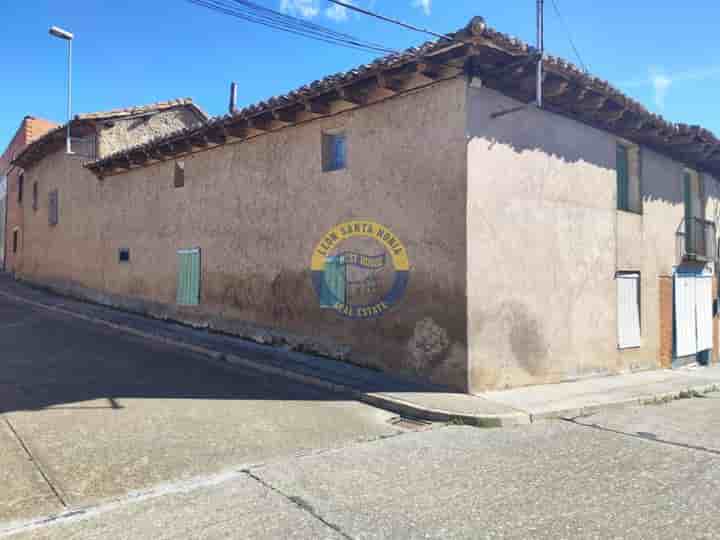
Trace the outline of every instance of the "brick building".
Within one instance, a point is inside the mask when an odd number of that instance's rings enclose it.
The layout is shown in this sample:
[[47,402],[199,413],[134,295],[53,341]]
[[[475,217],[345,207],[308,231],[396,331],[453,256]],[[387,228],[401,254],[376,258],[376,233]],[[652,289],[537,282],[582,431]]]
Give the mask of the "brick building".
[[[0,268],[12,268],[15,255],[22,239],[20,235],[23,227],[23,215],[19,208],[20,200],[24,196],[23,181],[23,169],[12,165],[13,159],[18,155],[31,143],[52,129],[56,128],[58,124],[44,119],[31,116],[25,116],[7,147],[0,158],[0,178],[4,178],[4,189],[0,186],[0,204],[4,206],[0,212],[0,252]],[[2,192],[6,193],[3,200]]]

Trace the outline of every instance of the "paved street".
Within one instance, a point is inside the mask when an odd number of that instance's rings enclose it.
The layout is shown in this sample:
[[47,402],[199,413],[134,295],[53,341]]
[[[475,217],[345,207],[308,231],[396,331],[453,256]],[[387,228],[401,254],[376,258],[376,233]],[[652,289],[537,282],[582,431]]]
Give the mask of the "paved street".
[[252,372],[230,371],[188,353],[3,299],[0,303],[0,412],[0,487],[0,535],[16,539],[105,538],[317,538],[340,539],[408,538],[716,538],[720,519],[720,394],[666,404],[606,411],[568,421],[551,421],[513,428],[486,430],[471,427],[435,425],[417,432],[390,424],[393,415],[341,397]]
[[97,503],[163,483],[177,481],[288,456],[393,434],[399,430],[387,422],[394,415],[339,396],[251,371],[229,370],[187,352],[0,298],[0,487],[0,522],[15,521]]

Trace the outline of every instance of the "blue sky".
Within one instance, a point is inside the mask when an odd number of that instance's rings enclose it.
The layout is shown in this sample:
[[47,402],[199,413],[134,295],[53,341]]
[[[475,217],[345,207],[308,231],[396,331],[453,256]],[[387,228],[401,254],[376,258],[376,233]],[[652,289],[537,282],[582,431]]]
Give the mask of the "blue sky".
[[[5,9],[0,46],[4,65],[0,105],[0,148],[5,148],[23,116],[29,114],[60,121],[65,117],[65,43],[49,36],[46,29],[54,24],[75,32],[73,112],[89,112],[190,96],[211,114],[222,114],[226,111],[229,82],[239,82],[239,105],[251,103],[289,90],[323,76],[373,60],[375,55],[320,43],[240,21],[179,0],[125,0],[121,2],[8,0],[13,9]],[[652,0],[555,0],[590,71],[614,84],[669,120],[702,125],[720,135],[720,115],[715,104],[720,88],[720,41],[716,40],[720,2],[708,0],[689,0],[683,3]],[[355,4],[444,33],[464,26],[473,15],[483,15],[494,28],[534,43],[535,0],[353,0]],[[358,14],[342,12],[324,0],[254,0],[260,4],[285,11],[392,48],[403,48],[423,42],[426,37]],[[546,45],[548,52],[578,63],[550,0],[546,0]]]

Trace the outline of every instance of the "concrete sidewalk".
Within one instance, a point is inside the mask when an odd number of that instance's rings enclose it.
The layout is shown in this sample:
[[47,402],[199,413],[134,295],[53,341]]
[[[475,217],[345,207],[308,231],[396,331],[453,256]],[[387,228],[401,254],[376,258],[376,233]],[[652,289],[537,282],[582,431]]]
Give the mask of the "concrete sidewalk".
[[441,422],[457,422],[485,427],[514,426],[549,418],[580,416],[602,408],[642,404],[669,400],[720,389],[720,367],[676,370],[661,370],[623,375],[593,378],[579,381],[490,392],[475,396],[450,392],[445,389],[348,364],[343,362],[256,343],[238,338],[159,320],[65,297],[18,282],[0,273],[0,296],[16,301],[79,318],[89,322],[180,347],[205,356],[213,360],[277,375],[350,395],[359,400],[406,416]]

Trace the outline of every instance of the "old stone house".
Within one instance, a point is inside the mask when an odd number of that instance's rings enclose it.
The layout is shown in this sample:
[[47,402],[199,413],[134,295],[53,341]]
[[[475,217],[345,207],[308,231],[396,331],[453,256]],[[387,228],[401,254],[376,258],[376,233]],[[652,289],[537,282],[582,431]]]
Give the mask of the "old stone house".
[[71,170],[61,150],[25,152],[15,160],[43,190],[59,189],[63,199],[54,223],[42,212],[28,219],[19,277],[103,302],[154,315],[199,324],[264,341],[277,340],[383,369],[408,373],[468,392],[664,367],[715,356],[718,329],[713,314],[720,141],[703,128],[668,123],[606,83],[557,58],[545,58],[544,108],[533,107],[537,52],[516,39],[494,31],[478,17],[448,40],[437,41],[328,78],[198,126],[113,152]]
[[[196,128],[207,122],[208,116],[188,98],[109,111],[75,115],[71,123],[71,155],[65,154],[67,130],[67,124],[61,125],[26,118],[23,124],[28,135],[21,146],[12,146],[13,175],[8,178],[8,220],[6,228],[7,252],[6,270],[23,275],[23,262],[32,260],[30,254],[25,254],[25,244],[30,251],[38,246],[27,244],[30,240],[25,225],[27,220],[37,219],[38,211],[51,205],[57,212],[64,202],[70,205],[81,204],[81,200],[67,200],[65,190],[61,190],[56,179],[63,178],[67,183],[72,183],[78,171],[82,171],[83,162],[100,158],[131,146],[187,128]],[[49,178],[43,182],[27,180],[23,164],[36,162],[51,154],[58,156],[53,166],[46,171]]]

